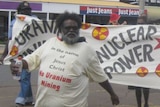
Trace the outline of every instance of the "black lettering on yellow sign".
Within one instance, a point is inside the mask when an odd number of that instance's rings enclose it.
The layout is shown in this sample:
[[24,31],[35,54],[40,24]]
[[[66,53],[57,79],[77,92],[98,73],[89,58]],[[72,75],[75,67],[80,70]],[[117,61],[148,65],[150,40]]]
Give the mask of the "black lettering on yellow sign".
[[38,36],[38,33],[36,32],[39,32],[43,34],[44,32],[41,27],[37,22],[38,21],[32,20],[33,30],[35,35]]
[[46,34],[48,32],[53,33],[54,29],[54,21],[51,21],[51,25],[49,25],[48,21],[43,21],[43,25],[44,31]]
[[[100,46],[100,51],[96,51],[96,52],[101,63],[102,63],[106,60],[108,60],[112,57],[116,56],[119,52],[119,50],[121,50],[125,49],[125,47],[132,43],[137,42],[143,40],[153,40],[153,37],[152,37],[157,31],[156,27],[154,26],[148,26],[148,28],[144,29],[144,28],[145,27],[142,26],[138,27],[138,29],[135,28],[129,29],[125,32],[127,33],[119,33],[119,35],[118,36],[114,36],[111,40],[112,41],[107,41],[106,45],[105,43],[101,48]],[[146,30],[146,34],[145,31],[145,30]]]
[[116,56],[118,55],[120,50],[124,50],[126,46],[130,46],[129,45],[142,40],[153,40],[154,38],[155,37],[151,37],[156,33],[157,33],[157,30],[155,26],[149,26],[146,28],[142,27],[144,26],[140,26],[137,28],[133,28],[126,30],[126,33],[119,33],[119,35],[118,36],[114,36],[111,40],[106,42],[107,43],[100,47],[100,51],[96,51],[98,57],[100,61],[100,63],[103,63],[110,60],[112,58],[114,58],[115,61],[110,66],[108,65],[107,64],[105,68],[104,66],[104,70],[110,79],[112,78],[111,74],[109,73],[113,72],[120,73],[126,72],[126,70],[128,70],[132,69],[132,66],[137,64],[138,63],[145,62],[149,61],[148,62],[154,61],[154,59],[151,54],[152,53],[154,48],[153,49],[152,44],[146,43],[146,42],[141,45],[138,44],[131,48],[132,49],[127,48],[128,50],[124,53],[117,58]]
[[[153,50],[153,49],[152,45],[148,44],[143,44],[145,45],[139,45],[133,48],[134,49],[129,49],[127,54],[126,52],[123,56],[116,59],[111,66],[108,66],[108,65],[105,67],[104,68],[105,73],[108,75],[111,80],[112,77],[110,73],[114,72],[119,73],[127,72],[125,71],[128,70],[132,69],[132,66],[138,64],[136,63],[147,62],[147,61],[150,62],[154,61],[153,56],[152,58],[151,54]],[[143,50],[143,52],[140,51]],[[126,54],[128,55],[125,55]]]
[[27,41],[32,40],[30,39],[40,35],[37,34],[52,33],[54,33],[54,29],[55,23],[54,21],[41,21],[40,23],[36,22],[38,21],[32,20],[32,24],[31,25],[27,25],[25,29],[21,31],[18,37],[15,37],[16,44],[17,42],[19,46],[20,45],[23,45],[27,43]]
[[27,55],[32,53],[33,52],[39,47],[47,41],[45,40],[41,41],[38,42],[34,43],[33,44],[33,45],[25,50],[23,53],[24,56],[28,56]]

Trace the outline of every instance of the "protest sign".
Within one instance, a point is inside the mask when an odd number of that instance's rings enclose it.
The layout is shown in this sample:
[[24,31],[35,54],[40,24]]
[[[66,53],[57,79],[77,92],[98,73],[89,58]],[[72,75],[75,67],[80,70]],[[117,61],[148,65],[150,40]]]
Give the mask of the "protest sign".
[[[160,61],[160,26],[156,25],[105,25],[87,24],[83,24],[79,35],[85,37],[88,44],[94,48],[96,52],[102,67],[108,77],[110,82],[118,84],[127,85],[139,86],[151,88],[160,89]],[[13,58],[14,58],[21,54],[25,56],[32,53],[34,51],[46,41],[50,38],[58,36],[54,33],[55,31],[55,21],[37,21],[33,20],[31,24],[26,26],[14,40],[10,44],[10,48],[9,53],[5,59],[6,62]]]

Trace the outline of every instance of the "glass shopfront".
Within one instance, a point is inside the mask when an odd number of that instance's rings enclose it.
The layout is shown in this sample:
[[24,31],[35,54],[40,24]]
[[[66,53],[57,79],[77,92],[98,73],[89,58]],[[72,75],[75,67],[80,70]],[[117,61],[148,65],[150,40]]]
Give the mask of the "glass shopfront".
[[8,13],[10,12],[0,11],[0,39],[1,41],[4,40],[2,41],[6,40],[7,36],[8,32],[7,34],[8,30]]

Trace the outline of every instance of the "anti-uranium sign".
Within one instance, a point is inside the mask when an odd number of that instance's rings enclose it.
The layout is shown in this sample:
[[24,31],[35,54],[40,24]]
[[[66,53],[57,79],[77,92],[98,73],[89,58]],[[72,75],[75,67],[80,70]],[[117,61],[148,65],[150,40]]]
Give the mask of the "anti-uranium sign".
[[[83,24],[83,25],[80,31],[80,35],[85,37],[88,44],[89,44],[94,48],[96,52],[102,67],[104,70],[110,81],[110,82],[118,84],[127,85],[132,85],[160,89],[160,54],[159,56],[160,50],[160,26],[156,25],[103,25],[87,24]],[[34,19],[30,25],[26,25],[24,29],[10,42],[10,49],[8,54],[5,60],[7,62],[9,59],[14,58],[19,54],[23,54],[25,56],[32,53],[34,51],[40,46],[48,39],[57,36],[54,33],[55,21],[34,21]]]

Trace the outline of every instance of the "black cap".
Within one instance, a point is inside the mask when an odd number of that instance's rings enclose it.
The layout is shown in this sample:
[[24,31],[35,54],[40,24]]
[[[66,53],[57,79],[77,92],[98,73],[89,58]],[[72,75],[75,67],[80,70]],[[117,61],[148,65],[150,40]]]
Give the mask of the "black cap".
[[22,1],[24,2],[21,2],[17,8],[18,11],[26,9],[31,10],[30,4],[26,1]]

